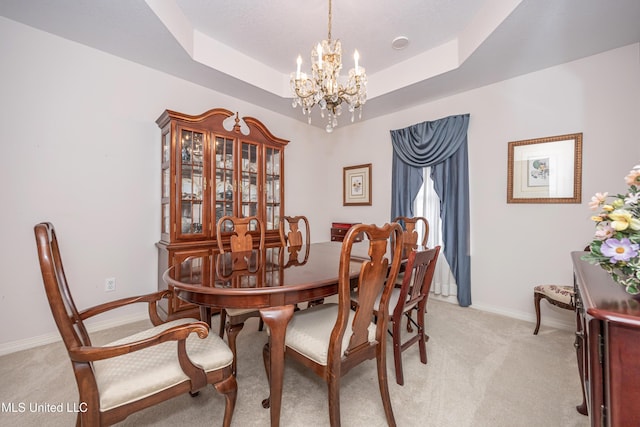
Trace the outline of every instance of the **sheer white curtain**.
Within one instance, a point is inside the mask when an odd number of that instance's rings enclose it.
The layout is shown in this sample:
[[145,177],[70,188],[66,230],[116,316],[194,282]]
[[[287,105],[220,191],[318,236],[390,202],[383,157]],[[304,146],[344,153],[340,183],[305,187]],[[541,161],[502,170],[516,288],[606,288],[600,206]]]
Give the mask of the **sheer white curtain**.
[[[430,168],[424,168],[424,183],[417,196],[415,202],[414,211],[416,216],[423,216],[428,220],[430,230],[427,245],[429,247],[441,246],[440,254],[437,263],[431,290],[432,293],[446,297],[457,295],[457,286],[449,265],[443,253],[444,247],[442,236],[442,225],[440,215],[440,201],[434,189],[433,182],[430,177]],[[424,233],[424,230],[420,230],[419,233]],[[423,224],[419,223],[420,229]]]

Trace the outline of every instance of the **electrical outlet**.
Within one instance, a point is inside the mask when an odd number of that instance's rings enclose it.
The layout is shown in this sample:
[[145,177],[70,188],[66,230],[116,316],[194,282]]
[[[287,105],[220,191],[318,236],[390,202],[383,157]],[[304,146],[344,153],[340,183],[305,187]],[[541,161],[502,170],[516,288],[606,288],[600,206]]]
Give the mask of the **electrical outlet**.
[[105,292],[111,292],[116,290],[116,279],[112,277],[113,278],[106,278],[105,281]]

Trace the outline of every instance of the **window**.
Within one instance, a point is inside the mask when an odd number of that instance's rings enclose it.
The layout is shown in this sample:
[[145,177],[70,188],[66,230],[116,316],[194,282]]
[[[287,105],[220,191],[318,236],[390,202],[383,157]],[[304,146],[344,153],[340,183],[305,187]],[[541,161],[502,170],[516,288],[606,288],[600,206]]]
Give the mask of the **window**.
[[[442,238],[442,225],[440,217],[440,201],[436,192],[435,193],[433,182],[430,177],[430,168],[423,168],[423,174],[424,182],[414,202],[414,208],[415,216],[422,216],[426,218],[429,224],[430,229],[427,244],[428,247],[434,247],[440,244],[441,248],[437,263],[431,290],[434,294],[446,297],[457,295],[457,287],[456,282],[449,265],[444,255],[444,246]],[[418,223],[419,228],[422,228],[422,224]],[[419,230],[419,233],[424,233],[424,230]]]

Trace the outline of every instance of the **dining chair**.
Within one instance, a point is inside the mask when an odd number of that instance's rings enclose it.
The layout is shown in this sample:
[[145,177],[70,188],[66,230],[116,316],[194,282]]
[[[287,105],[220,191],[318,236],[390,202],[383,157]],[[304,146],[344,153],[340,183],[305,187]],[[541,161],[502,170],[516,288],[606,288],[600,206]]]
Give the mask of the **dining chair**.
[[[408,253],[404,267],[406,272],[400,286],[395,286],[391,293],[388,309],[391,328],[388,332],[392,338],[396,376],[396,382],[400,385],[404,385],[401,353],[417,342],[419,347],[420,359],[423,364],[427,364],[426,343],[429,338],[425,331],[424,325],[426,306],[435,271],[436,264],[441,247],[437,245],[434,249],[412,250]],[[408,324],[413,324],[416,328],[407,328],[408,335],[401,334],[401,321],[406,316]],[[352,291],[352,309],[356,308],[359,303],[357,292]],[[418,313],[417,320],[412,319],[412,314],[414,310]],[[375,302],[374,307],[378,307],[379,301]]]
[[[406,260],[407,255],[413,250],[418,248],[418,246],[426,247],[429,235],[429,225],[428,220],[424,217],[413,217],[399,216],[394,219],[394,222],[398,222],[403,228],[403,236],[402,234],[403,244],[402,257]],[[396,280],[396,285],[401,287],[404,277],[404,269],[401,268],[401,270]],[[413,333],[412,322],[407,319],[407,332]],[[420,238],[419,229],[419,224],[422,224],[423,231],[422,238]]]
[[[304,244],[309,245],[310,241],[310,229],[309,222],[306,216],[285,216],[280,220],[279,230],[280,238],[282,246],[301,246]],[[304,237],[301,230],[300,223],[304,225],[305,232]]]
[[[343,242],[340,256],[338,290],[338,302],[321,304],[294,313],[286,331],[285,340],[285,357],[296,360],[327,382],[330,426],[340,426],[340,379],[353,368],[366,360],[376,359],[379,388],[388,425],[396,426],[389,393],[386,363],[386,324],[388,320],[388,303],[401,262],[400,257],[392,257],[388,252],[389,241],[394,242],[394,250],[400,250],[402,228],[396,223],[382,226],[359,224],[352,227],[347,233]],[[369,260],[355,261],[351,258],[352,245],[362,232],[368,239],[361,243],[369,246]],[[355,311],[351,311],[351,279],[357,272],[357,288],[360,304]],[[269,343],[264,346],[263,355],[266,367],[270,366]],[[374,303],[380,295],[378,310],[374,311]],[[377,324],[372,321],[375,316],[379,319]]]
[[[426,306],[435,271],[437,261],[441,247],[437,245],[435,248],[423,250],[411,251],[408,256],[401,286],[393,289],[390,297],[389,310],[394,357],[396,377],[396,382],[400,385],[404,384],[402,361],[402,352],[414,344],[418,342],[421,363],[427,364],[426,343],[429,338],[425,331],[425,320]],[[408,339],[401,334],[401,322],[404,316],[409,324],[413,324],[414,328],[407,328],[408,333],[413,333]],[[413,320],[412,313],[415,309],[417,316],[417,321]]]
[[[283,247],[282,253],[284,254],[285,250],[289,253],[291,259],[293,254],[297,259],[297,252],[304,247],[306,252],[305,259],[309,257],[310,243],[310,226],[307,217],[301,215],[299,216],[283,216],[279,225],[279,231],[281,243]],[[324,298],[307,302],[308,307],[318,304],[323,304]],[[304,236],[301,229],[303,226],[305,231]],[[298,310],[300,309],[298,305],[294,308]]]
[[[415,246],[420,245],[426,247],[429,234],[429,224],[427,219],[423,217],[412,217],[398,216],[392,221],[399,222],[403,228],[403,239],[405,246]],[[419,228],[419,224],[422,224],[423,230],[422,238],[420,239],[418,228]]]
[[[248,217],[243,217],[223,216],[218,220],[217,227],[217,241],[220,253],[223,254],[227,251],[234,252],[247,252],[257,248],[261,250],[265,248],[265,230],[264,225],[260,219],[254,216]],[[237,357],[236,344],[237,336],[243,328],[245,323],[248,319],[256,317],[260,318],[260,311],[253,309],[231,308],[222,308],[220,312],[219,336],[224,337],[225,330],[227,334],[228,343],[234,355],[233,368],[233,374],[236,375],[237,371]],[[228,250],[223,242],[223,233],[230,232],[229,243]],[[263,331],[263,322],[261,318],[259,324],[259,330]],[[259,237],[257,243],[253,236],[257,232]]]
[[[121,421],[131,414],[187,392],[194,395],[209,383],[226,398],[223,426],[230,426],[235,406],[237,391],[237,383],[232,371],[233,354],[225,342],[215,334],[209,334],[208,324],[195,319],[183,318],[163,323],[157,312],[157,303],[162,299],[167,299],[172,292],[167,290],[140,296],[124,298],[79,311],[74,303],[65,274],[54,227],[51,223],[44,222],[36,225],[34,229],[41,272],[50,308],[68,353],[77,383],[81,410],[77,415],[76,425],[89,426],[110,425]],[[147,303],[150,320],[153,326],[146,330],[102,346],[93,345],[83,321],[96,315],[134,303]]]
[[[216,228],[216,235],[219,252],[223,253],[228,250],[233,252],[242,251],[249,251],[256,247],[260,248],[264,248],[265,240],[265,229],[264,225],[260,219],[254,216],[246,217],[224,216],[218,220]],[[225,233],[229,233],[229,242],[227,248],[226,239],[222,239]],[[256,244],[254,235],[258,233],[258,240]]]

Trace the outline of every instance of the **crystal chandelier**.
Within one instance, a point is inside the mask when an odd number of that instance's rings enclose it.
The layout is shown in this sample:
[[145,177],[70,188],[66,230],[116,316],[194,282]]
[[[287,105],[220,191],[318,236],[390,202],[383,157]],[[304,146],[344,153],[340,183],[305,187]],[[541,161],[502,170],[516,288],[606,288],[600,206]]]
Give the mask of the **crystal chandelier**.
[[332,132],[338,123],[336,118],[342,114],[342,102],[346,103],[351,114],[351,119],[353,123],[356,109],[361,119],[362,106],[366,101],[366,78],[365,69],[358,64],[359,57],[358,50],[354,52],[355,67],[349,71],[348,78],[344,86],[340,81],[340,71],[342,67],[341,57],[342,53],[340,41],[331,39],[332,1],[329,0],[328,27],[328,37],[311,50],[312,75],[310,79],[305,73],[301,73],[302,58],[298,55],[296,72],[291,74],[291,86],[295,94],[292,104],[294,108],[301,105],[303,114],[308,114],[308,123],[311,123],[311,110],[316,105],[320,106],[321,115],[324,119],[326,113],[328,117],[327,132]]

